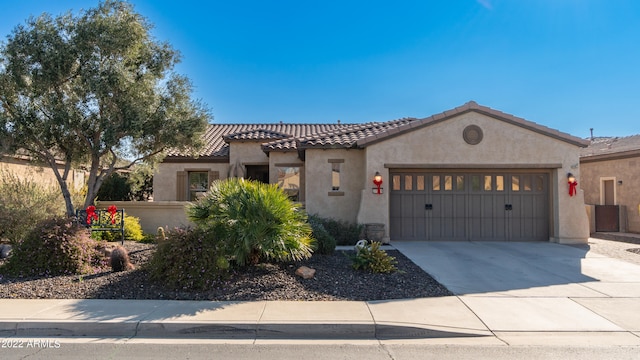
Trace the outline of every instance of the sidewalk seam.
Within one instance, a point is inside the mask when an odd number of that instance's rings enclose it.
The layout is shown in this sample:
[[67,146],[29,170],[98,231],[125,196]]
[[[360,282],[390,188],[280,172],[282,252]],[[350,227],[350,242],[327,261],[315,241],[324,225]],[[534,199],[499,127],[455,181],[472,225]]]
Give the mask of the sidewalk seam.
[[507,346],[512,346],[508,342],[501,338],[497,336],[497,335],[485,322],[465,301],[464,302],[460,295],[456,295],[456,298],[472,313],[485,327],[494,337],[503,343]]

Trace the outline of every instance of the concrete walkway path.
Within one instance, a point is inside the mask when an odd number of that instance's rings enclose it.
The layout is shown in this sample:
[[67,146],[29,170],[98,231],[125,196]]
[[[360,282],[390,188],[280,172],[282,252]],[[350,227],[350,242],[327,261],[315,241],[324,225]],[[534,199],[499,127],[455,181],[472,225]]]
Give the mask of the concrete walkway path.
[[0,338],[79,337],[124,338],[130,341],[142,341],[155,338],[202,339],[209,341],[263,343],[278,341],[333,341],[373,340],[386,343],[413,343],[495,345],[593,345],[598,346],[613,345],[640,346],[640,266],[591,253],[584,248],[545,243],[393,243],[397,248],[457,295],[447,297],[361,302],[342,301],[332,302],[290,302],[286,301],[226,302],[150,300],[22,300],[0,299]]

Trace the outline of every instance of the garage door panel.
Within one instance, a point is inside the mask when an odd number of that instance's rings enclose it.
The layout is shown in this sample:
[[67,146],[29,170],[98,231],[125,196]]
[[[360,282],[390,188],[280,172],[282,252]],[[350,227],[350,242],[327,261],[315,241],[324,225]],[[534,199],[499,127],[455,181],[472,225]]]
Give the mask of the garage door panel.
[[[392,240],[491,240],[509,241],[549,240],[549,202],[548,173],[470,172],[396,172],[391,171],[394,182],[391,194],[391,230]],[[400,180],[399,186],[395,186],[396,179]]]

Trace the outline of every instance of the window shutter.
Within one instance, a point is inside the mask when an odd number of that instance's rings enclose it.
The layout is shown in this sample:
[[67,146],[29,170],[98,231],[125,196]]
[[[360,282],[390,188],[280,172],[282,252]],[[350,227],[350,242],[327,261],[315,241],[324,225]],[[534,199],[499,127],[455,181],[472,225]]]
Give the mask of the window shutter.
[[208,174],[208,186],[211,187],[211,185],[214,181],[219,179],[219,172],[217,171],[209,171]]
[[179,201],[186,201],[187,199],[187,172],[183,171],[178,171],[177,173],[176,184],[176,200]]

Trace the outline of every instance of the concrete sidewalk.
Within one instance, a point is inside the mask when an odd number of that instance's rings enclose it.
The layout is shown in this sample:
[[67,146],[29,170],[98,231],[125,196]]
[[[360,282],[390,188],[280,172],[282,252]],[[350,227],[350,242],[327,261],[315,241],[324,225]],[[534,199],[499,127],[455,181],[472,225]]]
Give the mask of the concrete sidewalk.
[[471,243],[398,243],[394,245],[457,295],[447,297],[361,302],[342,301],[330,302],[290,302],[286,301],[226,302],[151,300],[39,300],[0,299],[0,336],[23,338],[63,337],[122,338],[142,341],[152,339],[202,339],[226,342],[238,341],[251,343],[301,340],[323,341],[373,340],[389,343],[409,343],[491,345],[554,345],[605,346],[609,345],[640,346],[640,266],[592,253],[586,249],[546,243],[542,244]]
[[84,300],[0,300],[0,336],[7,338],[77,337],[150,339],[157,338],[186,339],[213,339],[229,341],[245,340],[253,343],[262,340],[375,340],[393,342],[414,342],[442,344],[507,345],[628,345],[640,346],[640,329],[636,317],[620,318],[615,309],[630,303],[611,303],[586,299],[548,298],[526,298],[512,299],[488,295],[364,302],[226,302],[180,301]]

